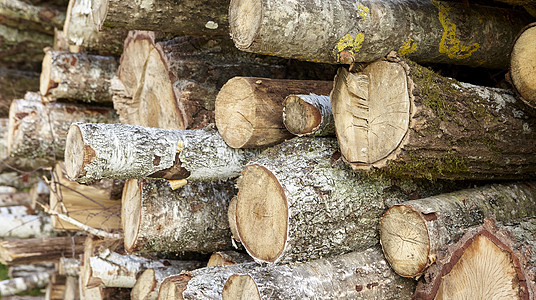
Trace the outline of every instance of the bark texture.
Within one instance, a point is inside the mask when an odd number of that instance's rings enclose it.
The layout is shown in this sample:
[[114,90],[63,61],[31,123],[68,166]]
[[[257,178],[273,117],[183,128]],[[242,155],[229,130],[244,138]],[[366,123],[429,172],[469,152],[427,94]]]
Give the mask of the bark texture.
[[329,96],[310,94],[308,95],[290,95],[286,97],[283,106],[283,122],[287,130],[291,133],[298,136],[335,136],[335,126],[331,106],[331,102]]
[[299,93],[309,93],[328,94],[331,90],[333,85],[332,81],[310,81],[290,80],[250,77],[233,77],[221,89],[216,99],[215,114],[215,119],[218,130],[228,145],[234,148],[253,148],[273,145],[294,137],[283,125],[283,102],[288,95]]
[[49,281],[50,277],[49,273],[43,272],[45,273],[39,273],[31,276],[14,278],[0,281],[0,296],[4,297],[5,296],[14,295],[18,293],[25,292],[37,288],[41,288],[46,287]]
[[509,179],[534,177],[536,169],[536,146],[532,141],[536,136],[536,121],[522,108],[522,103],[507,90],[476,86],[440,76],[417,64],[399,59],[395,54],[386,59],[372,63],[359,73],[351,73],[342,67],[339,71],[331,97],[337,135],[343,157],[355,170],[377,168],[394,176],[410,175],[416,177],[456,179]]
[[79,237],[65,237],[43,238],[8,240],[0,242],[0,262],[6,265],[23,264],[32,264],[55,263],[62,257],[73,257],[83,252],[83,237],[77,236]]
[[496,224],[491,220],[486,220],[484,225],[468,230],[458,242],[442,249],[438,256],[437,262],[429,269],[415,291],[414,299],[423,299],[454,298],[462,295],[473,299],[482,298],[491,299],[495,298],[514,299],[533,299],[536,294],[536,270],[535,263],[536,221],[533,217],[514,226],[503,226]]
[[457,241],[468,227],[475,226],[482,223],[484,218],[492,218],[501,222],[514,223],[524,218],[536,216],[536,204],[533,200],[536,196],[535,184],[531,182],[526,183],[496,184],[434,196],[423,199],[408,201],[390,208],[384,215],[380,224],[380,238],[386,259],[397,273],[403,276],[410,277],[420,276],[434,261],[440,247]]
[[9,112],[9,108],[12,100],[22,98],[27,91],[34,91],[38,89],[39,85],[39,74],[35,72],[0,68],[0,118],[4,118],[8,116]]
[[43,60],[40,84],[40,92],[44,100],[48,102],[63,98],[74,100],[80,100],[88,102],[112,102],[111,98],[110,81],[117,71],[118,65],[116,59],[112,57],[57,51],[49,49],[46,53]]
[[31,264],[29,265],[13,265],[9,267],[8,276],[12,278],[19,277],[24,277],[32,275],[36,273],[41,273],[46,272],[53,273],[54,271],[54,265],[50,264]]
[[370,62],[385,56],[391,51],[398,49],[399,53],[419,62],[447,63],[496,68],[505,68],[508,63],[508,54],[512,46],[514,38],[521,28],[530,21],[530,16],[511,10],[439,1],[387,1],[371,0],[357,1],[341,0],[325,2],[309,1],[269,1],[233,0],[230,5],[229,16],[231,35],[236,45],[240,50],[283,57],[330,63]]
[[54,160],[54,156],[59,159],[63,157],[65,149],[65,142],[70,124],[77,121],[86,122],[111,122],[115,121],[115,116],[114,112],[111,108],[87,106],[75,104],[53,103],[41,104],[41,96],[36,93],[28,93],[24,99],[18,99],[13,101],[10,108],[8,140],[8,151],[11,156],[35,159],[43,159],[50,167]]
[[388,203],[396,203],[408,199],[410,194],[429,195],[440,192],[443,187],[441,183],[431,184],[430,182],[406,180],[398,181],[367,174],[353,172],[337,159],[337,142],[330,138],[297,138],[266,150],[249,163],[238,180],[238,192],[236,207],[236,222],[238,234],[243,245],[251,256],[257,261],[270,263],[308,260],[367,248],[378,243],[377,224]]
[[[533,108],[536,108],[536,77],[533,72],[536,68],[536,64],[532,58],[536,55],[536,51],[533,46],[536,42],[536,23],[532,23],[525,28],[523,30],[517,38],[513,46],[510,56],[510,68],[509,76],[514,88],[525,103]],[[533,4],[534,11],[536,14],[536,4]]]
[[54,228],[52,226],[50,216],[46,215],[41,215],[31,214],[34,212],[26,206],[10,206],[6,207],[0,207],[0,224],[4,224],[0,228],[0,237],[5,238],[37,238],[55,236]]
[[86,183],[103,178],[162,178],[172,180],[186,179],[191,180],[215,180],[226,179],[238,176],[244,166],[257,152],[253,151],[229,148],[219,134],[214,129],[182,130],[171,130],[119,124],[98,124],[76,123],[71,126],[66,143],[66,166],[67,174],[71,179]]
[[126,251],[157,252],[173,252],[180,253],[189,252],[208,253],[231,248],[231,241],[226,212],[230,200],[235,193],[233,182],[194,182],[174,191],[170,187],[166,181],[142,181],[131,180],[127,182],[123,196],[122,217],[125,247]]

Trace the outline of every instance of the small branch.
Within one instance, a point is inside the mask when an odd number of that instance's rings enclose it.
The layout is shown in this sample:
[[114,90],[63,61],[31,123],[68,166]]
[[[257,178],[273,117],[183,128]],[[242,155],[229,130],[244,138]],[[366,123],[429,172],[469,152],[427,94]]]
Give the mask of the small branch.
[[68,222],[77,227],[89,233],[99,237],[106,238],[121,238],[121,235],[119,234],[110,233],[102,230],[96,229],[78,221],[66,215],[62,214],[50,209],[46,210],[50,215],[55,215],[62,220]]

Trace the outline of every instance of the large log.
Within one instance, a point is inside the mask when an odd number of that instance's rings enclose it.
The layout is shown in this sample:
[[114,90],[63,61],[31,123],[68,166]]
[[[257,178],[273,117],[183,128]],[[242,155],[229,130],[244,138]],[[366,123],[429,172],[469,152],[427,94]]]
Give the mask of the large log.
[[228,145],[234,148],[250,148],[274,145],[295,136],[285,129],[283,122],[283,102],[288,95],[294,94],[313,93],[325,95],[331,91],[333,85],[332,81],[311,81],[289,80],[249,77],[235,77],[226,82],[217,95],[215,107],[215,119],[218,130]]
[[40,86],[40,92],[45,101],[52,101],[63,98],[74,100],[80,100],[88,102],[112,102],[110,86],[110,81],[117,71],[118,63],[114,57],[101,56],[76,53],[72,53],[47,49],[43,60],[41,73]]
[[5,238],[38,238],[54,236],[55,232],[52,226],[50,216],[46,215],[39,215],[33,214],[33,211],[26,206],[8,206],[6,207],[0,207],[0,227],[0,237]]
[[228,249],[232,247],[226,212],[230,199],[235,195],[234,182],[193,182],[177,190],[172,190],[168,182],[160,181],[128,180],[125,186],[122,201],[122,217],[125,249],[128,251],[143,252],[209,253],[220,250]]
[[331,102],[329,96],[311,94],[307,95],[288,95],[283,103],[283,122],[287,130],[291,133],[298,136],[335,136],[335,128],[331,106]]
[[230,5],[229,16],[231,35],[236,45],[240,50],[283,57],[330,63],[370,62],[378,59],[397,49],[399,53],[420,62],[459,64],[492,68],[505,68],[508,64],[508,55],[513,43],[513,39],[522,27],[530,21],[530,16],[511,10],[433,0],[393,1],[367,0],[359,1],[341,0],[324,2],[312,1],[269,1],[233,0]]
[[48,165],[52,166],[54,162],[54,156],[59,159],[63,157],[65,150],[65,142],[70,124],[73,122],[111,122],[115,121],[115,115],[113,109],[102,107],[96,107],[77,104],[55,103],[49,103],[45,104],[41,103],[41,96],[36,93],[27,93],[24,99],[18,99],[13,101],[10,108],[9,127],[7,136],[8,144],[8,151],[10,156],[37,159],[41,159]]
[[66,169],[68,177],[79,182],[90,182],[103,178],[162,178],[170,180],[186,179],[191,180],[215,180],[231,178],[239,175],[246,163],[258,152],[256,151],[229,148],[223,139],[214,129],[182,130],[173,130],[118,124],[98,124],[74,123],[69,131],[66,143]]
[[39,74],[35,72],[0,68],[0,118],[4,118],[8,116],[10,104],[13,99],[22,98],[27,91],[33,91],[38,89],[39,85]]
[[488,219],[483,225],[467,231],[458,242],[442,249],[435,264],[428,270],[417,287],[413,299],[454,299],[458,297],[463,297],[469,299],[533,299],[536,295],[536,268],[534,264],[536,260],[536,219],[532,218],[513,226],[501,226]]
[[411,175],[415,177],[461,179],[508,179],[532,177],[536,174],[536,145],[532,142],[536,137],[536,119],[529,117],[521,108],[522,103],[507,90],[477,86],[446,78],[412,62],[399,59],[396,55],[390,55],[387,59],[372,63],[359,73],[350,73],[344,68],[339,69],[331,97],[336,130],[343,157],[356,170],[378,168],[395,176]]
[[[533,47],[536,42],[536,23],[533,23],[524,28],[517,38],[513,46],[510,56],[510,63],[509,78],[514,88],[520,96],[523,101],[533,108],[536,108],[536,77],[533,72],[536,67],[536,64],[533,59],[536,54],[536,49]],[[536,14],[536,4],[534,7],[534,11]]]
[[144,3],[135,1],[107,0],[92,0],[92,15],[95,25],[100,28],[107,27],[115,27],[124,28],[130,30],[149,30],[169,32],[175,35],[210,36],[227,36],[229,31],[227,16],[227,12],[229,4],[229,0],[220,0],[207,2],[189,1],[177,1],[169,0]]
[[486,217],[509,223],[514,223],[524,218],[536,216],[536,194],[535,183],[512,183],[501,185],[497,184],[445,194],[417,200],[408,201],[390,208],[384,215],[380,224],[380,240],[387,260],[395,271],[402,276],[411,277],[420,276],[434,261],[439,248],[456,241],[464,232],[466,228],[480,224]]
[[387,207],[386,201],[396,203],[408,199],[412,193],[421,195],[439,193],[442,187],[429,182],[405,180],[399,182],[377,176],[353,172],[337,158],[338,146],[334,138],[298,138],[268,149],[253,160],[246,167],[238,181],[238,193],[236,205],[236,227],[240,239],[247,252],[258,262],[272,263],[308,260],[367,248],[378,243],[379,239],[377,227],[382,214]]
[[82,252],[84,238],[79,236],[75,236],[71,237],[36,238],[28,239],[24,239],[8,240],[0,242],[0,262],[6,265],[21,264],[34,264],[55,263],[62,257],[74,257]]

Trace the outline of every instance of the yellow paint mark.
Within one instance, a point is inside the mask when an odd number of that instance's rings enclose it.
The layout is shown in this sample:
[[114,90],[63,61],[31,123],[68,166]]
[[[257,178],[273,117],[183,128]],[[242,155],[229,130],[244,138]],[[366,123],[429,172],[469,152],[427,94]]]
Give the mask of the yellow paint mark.
[[358,4],[357,7],[357,12],[359,15],[360,16],[364,18],[368,18],[370,15],[370,10],[369,8],[362,5],[363,4]]
[[473,52],[477,51],[479,47],[478,43],[468,46],[460,45],[461,41],[456,37],[456,25],[449,19],[448,15],[450,8],[445,4],[435,0],[431,0],[432,4],[438,8],[439,12],[439,20],[443,27],[444,31],[441,41],[439,45],[439,52],[447,54],[449,58],[463,59],[467,58],[471,56]]
[[336,45],[333,51],[335,56],[337,57],[337,60],[339,60],[339,53],[340,53],[345,50],[349,52],[353,55],[357,54],[361,48],[363,44],[364,38],[364,34],[362,33],[358,33],[355,38],[350,34],[348,34],[342,37]]
[[399,48],[398,53],[401,56],[405,56],[412,53],[416,51],[417,47],[417,45],[412,38],[410,38],[405,42],[404,42],[402,46]]

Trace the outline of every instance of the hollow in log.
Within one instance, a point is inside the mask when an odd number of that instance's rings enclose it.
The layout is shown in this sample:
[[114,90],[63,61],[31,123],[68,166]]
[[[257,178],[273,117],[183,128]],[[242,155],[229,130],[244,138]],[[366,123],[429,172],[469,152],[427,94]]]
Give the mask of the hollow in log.
[[291,133],[298,136],[335,136],[335,128],[331,106],[331,102],[329,96],[325,96],[313,94],[306,95],[288,95],[283,103],[283,122],[287,130]]
[[[520,99],[533,108],[536,108],[536,75],[533,73],[536,68],[536,64],[533,58],[536,56],[536,50],[534,46],[536,42],[536,23],[532,23],[525,28],[517,38],[513,46],[510,56],[510,64],[509,77],[512,84],[516,91],[520,96]],[[534,7],[536,13],[536,4]]]

